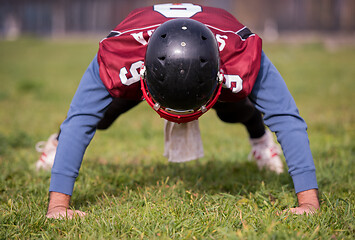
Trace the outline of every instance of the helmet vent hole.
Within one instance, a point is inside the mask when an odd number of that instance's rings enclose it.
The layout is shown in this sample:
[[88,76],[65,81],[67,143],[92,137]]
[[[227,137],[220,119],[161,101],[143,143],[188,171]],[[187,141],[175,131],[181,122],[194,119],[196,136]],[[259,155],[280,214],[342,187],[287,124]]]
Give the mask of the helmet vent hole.
[[167,35],[166,34],[162,34],[161,37],[162,38],[166,38]]
[[203,40],[207,40],[207,37],[206,37],[202,35],[201,38]]
[[207,60],[203,58],[200,58],[200,62],[203,63],[207,62]]
[[166,57],[164,56],[160,56],[162,57],[158,57],[158,59],[164,61]]

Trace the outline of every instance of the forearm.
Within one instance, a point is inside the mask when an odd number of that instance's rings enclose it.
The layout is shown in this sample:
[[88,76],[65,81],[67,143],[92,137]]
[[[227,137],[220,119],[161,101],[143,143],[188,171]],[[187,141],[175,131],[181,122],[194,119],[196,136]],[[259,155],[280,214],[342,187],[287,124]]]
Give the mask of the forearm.
[[58,141],[58,145],[52,172],[51,182],[49,191],[56,192],[60,192],[68,195],[72,194],[74,183],[79,171],[85,151],[87,147],[94,135],[98,123],[102,118],[107,107],[111,103],[112,98],[100,79],[99,68],[96,57],[94,59],[84,74],[73,99],[68,112],[67,117],[61,126],[61,130]]
[[294,184],[295,192],[297,193],[308,190],[318,188],[314,163],[312,154],[310,148],[308,136],[306,129],[306,124],[298,118],[290,116],[290,117],[281,116],[276,119],[271,119],[267,120],[269,123],[276,120],[279,123],[275,126],[271,123],[271,129],[276,132],[277,138],[279,143],[281,144],[288,168]]
[[283,79],[277,70],[263,52],[261,66],[258,77],[253,88],[250,98],[255,104],[256,108],[264,114],[264,122],[271,130],[276,133],[278,141],[281,145],[283,151],[289,168],[289,172],[293,180],[296,193],[312,189],[318,189],[313,158],[310,149],[306,123],[300,116],[296,104]]
[[95,128],[87,126],[81,127],[80,128],[81,122],[88,122],[91,118],[90,116],[86,117],[82,115],[83,116],[76,116],[69,119],[65,120],[61,127],[61,131],[57,148],[54,164],[52,170],[51,181],[49,191],[58,192],[64,193],[71,196],[73,190],[74,184],[79,172],[84,154],[87,147],[94,134]]

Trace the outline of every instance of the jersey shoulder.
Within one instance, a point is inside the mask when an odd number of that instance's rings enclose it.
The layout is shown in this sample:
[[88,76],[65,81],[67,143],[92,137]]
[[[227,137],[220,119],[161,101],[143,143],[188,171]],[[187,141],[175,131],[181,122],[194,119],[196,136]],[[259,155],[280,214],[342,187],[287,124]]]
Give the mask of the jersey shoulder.
[[136,9],[129,13],[127,17],[120,23],[116,26],[114,30],[117,31],[122,31],[133,30],[135,29],[149,27],[153,25],[159,25],[167,20],[166,18],[154,10],[154,6],[148,6],[150,7],[145,7]]
[[204,23],[204,24],[212,26],[219,29],[232,31],[236,32],[245,27],[245,26],[236,19],[232,14],[225,10],[220,8],[211,7],[205,6],[201,6],[203,11],[200,13],[192,17],[192,19],[194,19]]
[[181,4],[159,4],[152,6],[140,8],[136,9],[129,13],[127,17],[119,24],[116,26],[115,31],[123,31],[132,30],[134,25],[134,28],[139,28],[150,27],[154,25],[159,25],[166,21],[176,18],[190,18],[201,22],[207,25],[210,25],[219,28],[232,31],[237,31],[241,29],[245,26],[238,21],[232,14],[225,10],[220,8],[206,6],[193,4],[189,3],[185,3]]

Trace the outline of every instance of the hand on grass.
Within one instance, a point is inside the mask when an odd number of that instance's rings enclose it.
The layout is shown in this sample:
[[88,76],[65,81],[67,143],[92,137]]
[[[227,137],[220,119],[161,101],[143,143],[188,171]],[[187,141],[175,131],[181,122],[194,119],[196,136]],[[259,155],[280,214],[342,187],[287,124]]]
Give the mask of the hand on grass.
[[306,215],[310,214],[314,214],[318,209],[311,205],[301,205],[298,207],[292,208],[285,210],[284,211],[284,212],[289,213],[295,214],[297,215],[301,215],[306,214]]
[[297,207],[284,210],[283,213],[290,213],[300,215],[304,214],[308,215],[309,214],[313,214],[320,208],[319,204],[318,195],[318,190],[316,189],[311,189],[306,191],[300,192],[297,195],[299,206]]
[[82,217],[86,215],[86,213],[78,210],[74,210],[68,209],[64,207],[58,207],[48,211],[46,215],[47,218],[60,219],[71,219],[76,216]]
[[46,216],[47,218],[62,219],[71,219],[75,216],[77,216],[82,217],[86,215],[86,213],[78,210],[73,210],[69,209],[69,204],[71,196],[62,193],[56,192],[50,192],[50,194],[48,208]]

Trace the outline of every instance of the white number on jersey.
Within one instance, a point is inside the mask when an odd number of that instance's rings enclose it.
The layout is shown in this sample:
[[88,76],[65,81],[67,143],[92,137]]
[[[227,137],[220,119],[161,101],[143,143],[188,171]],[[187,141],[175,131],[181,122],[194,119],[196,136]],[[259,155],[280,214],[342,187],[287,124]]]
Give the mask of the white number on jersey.
[[228,37],[229,36],[224,35],[216,34],[216,39],[219,44],[220,42],[219,49],[220,53],[224,48],[226,45],[226,43],[224,39],[226,39],[227,41]]
[[142,45],[146,45],[149,43],[144,39],[143,34],[143,32],[140,32],[136,33],[132,33],[131,36],[133,36],[135,40],[142,44]]
[[224,75],[224,76],[226,80],[224,84],[224,87],[231,89],[231,90],[233,93],[237,93],[241,91],[243,88],[243,81],[239,75]]
[[119,77],[122,83],[122,84],[127,85],[127,86],[139,81],[140,81],[140,77],[139,70],[144,63],[143,61],[138,61],[134,63],[133,63],[130,68],[130,73],[133,76],[127,79],[126,75],[128,72],[126,68],[126,67],[121,68],[120,71]]
[[197,13],[202,12],[202,10],[201,6],[190,4],[192,3],[184,3],[180,4],[164,4],[154,5],[154,11],[156,11],[168,18],[175,18],[182,17],[189,18],[196,14]]

